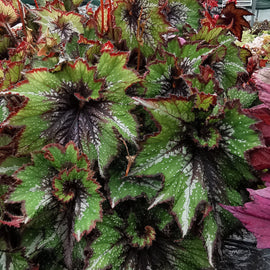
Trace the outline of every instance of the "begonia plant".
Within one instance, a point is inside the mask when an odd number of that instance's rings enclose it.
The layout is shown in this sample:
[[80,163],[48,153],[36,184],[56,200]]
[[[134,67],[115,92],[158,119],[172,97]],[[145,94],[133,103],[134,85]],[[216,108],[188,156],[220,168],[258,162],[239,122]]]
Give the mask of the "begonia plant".
[[25,269],[150,270],[182,269],[187,270],[220,269],[224,263],[226,238],[245,226],[258,238],[258,248],[269,247],[269,234],[256,230],[254,214],[259,207],[257,220],[270,217],[261,209],[268,206],[270,197],[267,185],[270,164],[260,156],[269,156],[269,89],[256,80],[255,68],[249,69],[251,53],[248,48],[238,46],[235,40],[241,40],[243,30],[250,27],[245,16],[252,14],[232,1],[220,9],[216,1],[189,0],[101,0],[99,7],[76,0],[34,0],[34,7],[19,0],[0,0],[0,246],[0,269]]

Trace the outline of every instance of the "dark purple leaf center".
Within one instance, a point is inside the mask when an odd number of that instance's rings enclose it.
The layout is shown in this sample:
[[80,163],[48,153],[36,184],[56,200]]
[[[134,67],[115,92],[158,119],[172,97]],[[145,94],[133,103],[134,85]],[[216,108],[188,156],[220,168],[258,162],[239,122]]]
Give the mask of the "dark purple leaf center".
[[68,41],[71,36],[74,32],[74,30],[72,26],[69,22],[59,22],[58,20],[53,22],[52,23],[52,30],[50,30],[54,33],[57,33],[60,37],[62,41]]
[[173,67],[171,70],[171,74],[160,81],[161,86],[161,93],[159,93],[163,96],[167,96],[170,94],[172,94],[178,96],[188,96],[189,92],[189,88],[187,84],[183,78],[181,76],[177,68]]
[[181,4],[182,3],[178,3],[172,2],[174,3],[168,3],[168,1],[161,1],[163,6],[161,10],[162,14],[165,15],[165,16],[167,20],[171,25],[171,26],[175,27],[180,24],[181,25],[185,23],[187,19],[187,14],[188,8]]
[[49,100],[54,102],[54,108],[43,115],[45,119],[50,122],[49,128],[43,132],[43,135],[47,137],[48,141],[52,140],[64,145],[70,141],[74,141],[81,150],[82,148],[82,140],[86,140],[94,144],[95,146],[99,144],[100,122],[106,122],[105,117],[110,116],[110,103],[102,99],[94,100],[90,98],[86,99],[91,96],[92,90],[82,81],[76,82],[64,82],[59,89],[53,90],[51,94],[47,96]]
[[130,32],[134,34],[139,42],[142,38],[142,40],[147,43],[151,43],[153,39],[150,32],[150,28],[153,27],[149,14],[150,14],[150,6],[147,0],[129,0],[126,2],[126,7],[122,13],[123,19],[127,24]]
[[73,195],[74,193],[74,197],[72,198],[76,197],[77,194],[80,186],[81,186],[80,180],[76,179],[75,179],[71,181],[65,181],[63,185],[63,193],[66,195]]

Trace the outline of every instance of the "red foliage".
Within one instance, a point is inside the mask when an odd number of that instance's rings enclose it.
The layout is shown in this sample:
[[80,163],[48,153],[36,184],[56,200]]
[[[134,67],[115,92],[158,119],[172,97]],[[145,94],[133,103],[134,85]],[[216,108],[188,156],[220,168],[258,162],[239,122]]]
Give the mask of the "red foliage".
[[222,11],[218,20],[217,21],[217,25],[221,25],[226,27],[227,28],[240,40],[241,40],[244,27],[250,28],[250,26],[246,19],[242,16],[251,15],[253,14],[245,9],[236,7],[234,2],[230,2],[232,3],[228,3]]
[[244,206],[221,206],[229,211],[237,218],[241,221],[246,228],[256,236],[257,240],[257,248],[270,248],[270,187],[259,190],[255,190],[249,189],[248,190],[253,200],[254,201],[246,203]]

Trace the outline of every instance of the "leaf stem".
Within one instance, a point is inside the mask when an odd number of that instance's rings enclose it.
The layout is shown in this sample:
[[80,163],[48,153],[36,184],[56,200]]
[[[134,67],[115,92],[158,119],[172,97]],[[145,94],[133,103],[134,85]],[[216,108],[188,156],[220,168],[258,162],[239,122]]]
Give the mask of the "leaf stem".
[[20,0],[17,0],[18,5],[20,14],[21,22],[22,22],[22,26],[25,37],[26,41],[27,39],[27,34],[24,18],[24,16],[21,3]]
[[9,23],[5,22],[4,25],[4,26],[12,40],[15,42],[15,45],[19,44],[18,43],[16,38],[13,32],[12,31],[10,26]]
[[102,18],[101,19],[101,34],[103,34],[104,30],[104,5],[103,0],[100,1],[101,15]]
[[39,9],[39,7],[37,1],[38,0],[34,0],[36,8]]
[[109,0],[109,5],[108,18],[108,22],[109,26],[112,39],[114,38],[113,36],[113,32],[112,17],[111,13],[112,11],[112,4],[111,0]]

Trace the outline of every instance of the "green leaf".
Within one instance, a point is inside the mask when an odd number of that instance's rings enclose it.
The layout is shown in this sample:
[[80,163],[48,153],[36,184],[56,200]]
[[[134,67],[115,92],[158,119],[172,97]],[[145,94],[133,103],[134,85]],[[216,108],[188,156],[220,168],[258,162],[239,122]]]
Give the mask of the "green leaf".
[[76,167],[80,169],[88,169],[89,165],[89,162],[85,155],[81,154],[79,154],[79,149],[72,143],[68,143],[65,147],[65,148],[60,146],[56,144],[51,144],[44,147],[43,150],[45,151],[45,155],[46,159],[50,162],[51,166],[55,168],[60,171],[61,170],[67,166],[72,166],[69,164],[76,164]]
[[154,228],[148,225],[149,226],[145,226],[143,236],[140,231],[139,233],[136,231],[137,227],[136,217],[134,213],[131,213],[128,218],[128,226],[126,229],[127,234],[132,238],[131,245],[135,247],[139,247],[142,248],[146,246],[151,246],[156,237],[156,233]]
[[184,75],[190,75],[194,73],[200,73],[199,66],[202,62],[204,57],[212,52],[213,52],[213,48],[211,46],[207,47],[208,46],[204,46],[199,42],[187,42],[180,46],[178,40],[176,39],[172,39],[168,44],[168,46],[167,51],[173,54],[177,57],[177,62],[178,68],[181,68]]
[[167,270],[172,269],[201,269],[205,267],[209,267],[208,259],[201,240],[191,236],[185,239],[181,237],[172,218],[164,208],[158,206],[148,211],[145,208],[145,204],[140,201],[136,201],[137,207],[133,207],[129,208],[124,205],[128,202],[116,207],[118,213],[121,212],[125,219],[120,219],[116,214],[104,217],[104,222],[97,225],[100,235],[90,246],[93,251],[93,255],[90,259],[88,269],[106,269],[109,267],[114,270],[134,269],[138,265],[146,269],[163,269]]
[[162,180],[157,177],[145,177],[125,176],[121,176],[121,174],[117,172],[112,172],[111,175],[110,180],[108,185],[110,190],[110,203],[113,208],[120,202],[130,198],[134,198],[142,196],[145,196],[151,200],[157,193],[162,187]]
[[1,269],[10,270],[24,270],[28,268],[28,264],[25,258],[18,252],[14,253],[0,252],[0,265]]
[[30,157],[17,157],[11,156],[7,158],[1,163],[0,172],[2,174],[12,175],[12,174],[25,164],[30,163]]
[[233,37],[221,35],[218,40],[220,44],[226,46],[226,54],[224,58],[224,61],[217,63],[218,67],[217,68],[217,79],[219,80],[220,84],[220,85],[223,89],[227,89],[235,85],[238,74],[242,72],[246,72],[244,65],[240,56],[240,49],[232,42],[234,41]]
[[199,26],[199,22],[201,18],[201,10],[202,8],[198,0],[177,0],[179,1],[170,0],[170,2],[174,4],[176,3],[180,3],[185,6],[184,7],[183,9],[186,9],[186,17],[185,15],[186,20],[183,24],[182,22],[181,25],[177,24],[177,27],[181,29],[185,24],[189,24],[192,28],[197,29]]
[[261,144],[257,132],[250,126],[256,123],[256,121],[241,113],[239,111],[237,108],[225,108],[225,117],[223,123],[222,129],[227,131],[227,139],[226,144],[230,153],[240,158],[244,158],[245,151]]
[[182,260],[178,260],[176,265],[178,265],[176,269],[180,269],[187,270],[192,269],[192,270],[208,268],[210,266],[208,260],[202,241],[200,239],[193,237],[187,237],[187,238],[183,240],[180,244],[181,248],[177,249],[176,253],[179,258]]
[[34,10],[35,14],[41,19],[36,21],[41,25],[41,32],[47,37],[51,37],[57,39],[58,42],[67,42],[74,32],[81,34],[83,33],[82,15],[74,12],[67,12],[50,6],[50,8],[41,8],[38,10]]
[[81,43],[78,43],[79,37],[77,33],[74,33],[71,37],[69,41],[66,44],[66,52],[71,59],[75,59],[79,57],[84,57],[88,48],[90,47],[89,45]]
[[[261,144],[258,135],[250,126],[255,123],[253,119],[247,117],[240,112],[237,104],[225,107],[224,112],[218,116],[208,117],[211,112],[203,112],[208,106],[211,110],[211,103],[215,104],[215,98],[211,99],[211,95],[200,94],[207,99],[194,99],[192,96],[189,99],[177,98],[173,96],[169,98],[145,99],[135,99],[148,109],[160,125],[160,132],[148,138],[144,144],[143,149],[136,158],[135,166],[129,175],[155,175],[158,173],[163,173],[165,180],[164,187],[155,199],[150,208],[169,200],[173,201],[172,211],[176,216],[184,235],[186,235],[195,217],[197,207],[203,202],[208,202],[216,204],[212,199],[220,196],[219,200],[223,200],[222,196],[226,197],[226,192],[222,190],[225,183],[219,175],[223,175],[222,169],[220,172],[219,163],[225,158],[232,156],[237,157],[245,164],[244,155],[245,151]],[[203,105],[205,100],[207,106],[198,106],[198,102]],[[201,134],[207,134],[207,142],[205,139]],[[235,171],[242,170],[235,165]],[[211,151],[211,148],[216,148],[217,150]],[[220,193],[224,195],[216,195]]]
[[[48,179],[50,173],[49,168],[49,164],[48,160],[46,160],[42,154],[36,154],[33,158],[34,165],[27,165],[24,169],[17,172],[16,177],[22,182],[11,195],[10,198],[11,201],[24,201],[25,209],[27,215],[30,219],[35,215],[37,211],[45,207],[48,202],[48,192],[45,191],[46,186],[43,187]],[[26,193],[29,196],[25,196]]]
[[61,245],[61,239],[56,230],[55,229],[55,218],[51,218],[56,216],[49,211],[45,211],[36,219],[31,220],[27,225],[22,236],[22,244],[25,248],[25,255],[27,259],[31,261],[35,260],[36,263],[41,265],[47,270],[56,270],[63,267],[63,249]]
[[204,226],[202,234],[203,234],[204,239],[206,248],[208,253],[209,262],[213,267],[213,254],[215,246],[216,237],[217,235],[218,227],[211,211],[206,218],[204,220]]
[[15,22],[18,19],[19,15],[18,11],[16,9],[11,2],[2,1],[2,0],[0,2],[0,10],[1,21],[4,23],[11,24]]
[[[234,43],[234,38],[228,35],[224,35],[223,28],[219,27],[215,27],[214,29],[210,29],[207,27],[202,27],[199,32],[191,37],[191,40],[194,42],[200,40],[208,42],[208,47],[213,47],[213,51],[209,53],[206,63],[215,71],[215,78],[219,83],[221,88],[226,90],[235,85],[239,73],[247,72],[244,66],[245,61],[241,53],[241,49],[237,47]],[[215,47],[211,46],[214,45]]]
[[[97,221],[100,221],[101,217],[101,194],[97,191],[100,187],[96,181],[91,178],[91,174],[89,174],[89,171],[73,167],[69,170],[62,171],[53,179],[52,184],[54,189],[53,193],[61,202],[66,203],[70,202],[76,199],[75,197],[80,196],[79,200],[82,200],[78,204],[79,209],[76,209],[76,213],[73,213],[76,215],[74,227],[74,233],[77,240],[79,241],[84,233],[88,233],[94,228]],[[82,191],[75,190],[75,188],[79,181],[81,186]],[[75,193],[80,191],[79,195]],[[82,199],[83,195],[86,198]]]
[[121,228],[123,224],[123,220],[115,214],[108,216],[104,216],[102,223],[97,224],[97,229],[100,231],[101,235],[95,240],[91,246],[92,251],[93,249],[93,254],[89,261],[89,265],[87,270],[95,270],[106,269],[109,265],[114,270],[120,269],[120,267],[124,259],[123,256],[121,256],[124,250],[123,245],[119,242],[118,242],[121,237],[121,233],[118,228]]
[[[162,40],[161,35],[169,30],[168,25],[159,11],[159,8],[156,3],[148,0],[146,1],[136,1],[131,3],[127,1],[119,2],[117,7],[114,12],[115,20],[117,27],[121,28],[122,34],[122,39],[126,41],[128,47],[131,50],[135,48],[139,48],[146,58],[147,57],[153,54],[158,45]],[[140,25],[138,28],[138,24]]]
[[214,45],[218,44],[218,39],[224,29],[225,28],[220,27],[216,27],[212,29],[208,28],[207,26],[203,26],[197,33],[191,36],[191,40],[193,41],[202,40]]
[[[34,69],[26,74],[28,80],[23,83],[12,91],[12,93],[22,95],[28,98],[27,104],[20,110],[10,118],[10,124],[17,126],[25,126],[19,145],[18,152],[26,154],[34,150],[40,150],[47,142],[55,142],[63,144],[73,140],[80,149],[92,160],[98,160],[101,174],[103,175],[104,168],[118,152],[118,134],[121,134],[126,140],[135,142],[137,131],[137,124],[133,117],[129,112],[134,106],[132,99],[125,94],[125,89],[132,84],[139,80],[135,73],[126,68],[127,53],[111,54],[105,53],[100,57],[100,62],[96,67],[90,66],[84,61],[79,59],[74,63],[69,63],[59,66],[59,71],[51,72],[45,68],[41,69]],[[43,106],[39,106],[42,102]]]
[[255,101],[256,101],[258,97],[257,93],[250,93],[246,91],[237,89],[238,88],[233,88],[228,90],[228,96],[230,100],[235,100],[239,99],[242,106],[242,108],[250,108]]
[[183,235],[186,235],[190,227],[191,222],[194,217],[197,205],[204,201],[207,201],[207,194],[202,185],[203,172],[201,167],[197,168],[195,173],[194,166],[191,161],[191,155],[186,153],[187,149],[184,147],[180,150],[176,150],[174,149],[177,144],[172,144],[172,140],[170,142],[172,146],[165,149],[164,153],[151,159],[151,167],[147,159],[149,160],[149,156],[145,154],[149,146],[153,146],[157,144],[156,140],[152,139],[151,142],[148,140],[147,148],[145,147],[143,152],[140,153],[137,160],[137,164],[141,164],[144,163],[144,168],[135,169],[136,174],[142,174],[151,175],[161,171],[165,178],[164,188],[155,199],[151,206],[152,207],[164,201],[173,200],[173,206],[172,210],[175,214],[181,225]]
[[4,77],[2,82],[0,86],[0,90],[4,90],[16,83],[21,79],[22,75],[21,73],[24,67],[24,63],[21,61],[17,61],[19,62],[14,62],[8,63],[6,68],[4,72]]
[[[146,67],[149,71],[146,76],[144,81],[144,85],[147,89],[145,97],[150,98],[161,96],[168,96],[171,94],[179,96],[186,96],[190,95],[190,87],[188,86],[183,73],[181,75],[181,68],[179,68],[177,62],[177,58],[169,55],[165,55],[165,61],[156,61],[148,66]],[[175,45],[179,47],[178,43]]]
[[10,46],[11,40],[9,36],[5,35],[1,35],[0,40],[0,54],[5,54],[3,53],[7,52],[8,47]]
[[40,211],[47,207],[57,199],[63,204],[58,205],[64,209],[59,212],[60,213],[66,209],[63,205],[69,203],[70,206],[66,208],[75,209],[72,218],[74,218],[74,234],[79,241],[84,233],[88,233],[94,228],[97,221],[101,220],[102,213],[101,208],[102,197],[98,190],[100,186],[93,178],[94,172],[90,170],[90,163],[84,154],[79,154],[79,151],[72,142],[64,147],[57,145],[49,145],[44,148],[42,153],[33,154],[33,164],[21,168],[16,174],[16,178],[21,182],[10,196],[10,201],[24,201],[24,205],[26,214],[29,219],[33,218],[36,215],[40,214]]

